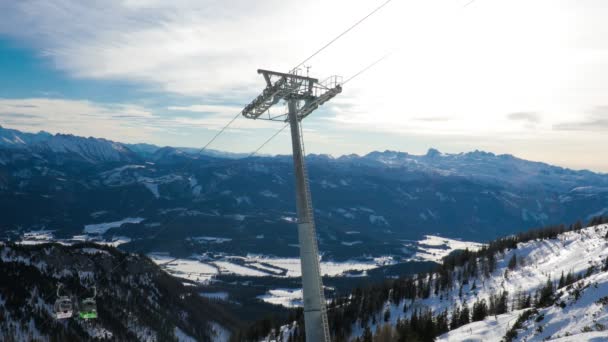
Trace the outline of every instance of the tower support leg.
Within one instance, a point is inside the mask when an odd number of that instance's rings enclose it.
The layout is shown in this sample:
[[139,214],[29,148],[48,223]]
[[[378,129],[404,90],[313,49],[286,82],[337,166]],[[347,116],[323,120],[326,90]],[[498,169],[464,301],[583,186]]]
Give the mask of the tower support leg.
[[296,189],[296,200],[298,220],[298,234],[300,250],[305,325],[306,341],[311,342],[330,342],[329,330],[320,267],[316,232],[308,179],[303,152],[302,143],[297,115],[297,100],[288,100],[289,114],[289,120],[291,131]]

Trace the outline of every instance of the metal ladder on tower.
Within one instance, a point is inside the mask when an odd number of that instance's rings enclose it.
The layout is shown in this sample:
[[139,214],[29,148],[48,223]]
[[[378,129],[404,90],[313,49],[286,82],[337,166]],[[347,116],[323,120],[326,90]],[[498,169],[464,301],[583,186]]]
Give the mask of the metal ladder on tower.
[[[306,164],[304,161],[303,170],[305,183],[305,187],[307,206],[307,210],[306,215],[311,227],[310,231],[308,233],[311,239],[315,255],[319,255],[317,238],[315,221],[314,220],[314,211],[313,207],[308,173]],[[321,302],[321,316],[323,324],[323,331],[326,342],[331,342],[331,337],[329,331],[329,325],[325,300],[324,290],[321,279],[320,261],[317,261],[315,269],[319,280],[319,287]],[[302,127],[300,124],[300,131],[302,154],[304,160],[306,156],[302,131]]]

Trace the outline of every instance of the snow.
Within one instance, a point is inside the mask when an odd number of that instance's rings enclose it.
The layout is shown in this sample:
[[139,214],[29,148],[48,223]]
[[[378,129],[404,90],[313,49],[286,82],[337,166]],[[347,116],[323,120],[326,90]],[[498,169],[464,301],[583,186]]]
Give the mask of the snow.
[[215,342],[228,342],[230,339],[231,334],[228,330],[217,323],[215,322],[210,322],[211,328],[214,332],[214,336],[212,337],[212,341]]
[[[382,265],[387,260],[383,259],[377,259],[379,260],[361,261],[347,261],[343,262],[321,261],[321,273],[325,276],[340,276],[350,271],[362,271],[374,269]],[[257,256],[249,255],[246,261],[259,262],[270,265],[279,269],[283,269],[287,271],[285,277],[301,277],[300,258],[274,258],[262,256]]]
[[175,327],[174,334],[177,339],[178,342],[197,342],[197,340],[186,333],[178,327]]
[[252,204],[251,199],[247,196],[239,196],[235,198],[237,205],[246,204],[250,205]]
[[342,241],[341,244],[345,246],[353,246],[359,244],[360,244],[363,242],[358,240],[359,241],[354,241],[350,242]]
[[53,231],[49,230],[40,230],[36,231],[33,231],[27,232],[23,234],[23,238],[29,240],[49,240],[53,239]]
[[[210,257],[209,255],[193,256],[189,259],[175,258],[163,253],[152,253],[148,255],[156,264],[160,265],[169,273],[177,277],[201,283],[208,283],[214,276],[222,274],[256,277],[269,277],[292,278],[301,276],[300,258],[279,258],[260,255],[250,255],[246,257],[222,255],[218,257]],[[362,261],[355,260],[343,262],[321,261],[321,273],[326,276],[347,276],[354,271],[361,272],[377,268],[384,265],[394,264],[395,260],[391,257],[381,257]]]
[[212,299],[227,300],[229,296],[230,295],[226,292],[200,292],[199,295],[206,298]]
[[86,325],[84,327],[87,332],[87,334],[91,337],[95,339],[108,340],[112,340],[113,336],[112,332],[102,327],[96,326],[92,326]]
[[369,215],[369,220],[371,224],[379,225],[383,225],[387,226],[389,225],[387,221],[383,216],[377,215]]
[[288,308],[301,307],[303,304],[303,293],[302,289],[289,289],[282,288],[278,289],[269,290],[266,294],[258,296],[257,298],[265,302],[276,305],[281,305]]
[[276,275],[280,275],[286,271],[277,267],[269,266],[259,263],[249,263],[248,265],[253,267],[259,269],[269,272]]
[[219,244],[232,241],[232,239],[230,238],[210,237],[206,236],[201,236],[203,237],[192,237],[187,239],[194,241],[195,241],[199,243],[204,243],[202,244],[208,243]]
[[217,261],[212,263],[217,266],[222,274],[235,274],[244,276],[248,276],[259,277],[268,276],[269,274],[264,272],[232,263],[225,261]]
[[158,199],[160,198],[160,193],[158,188],[158,184],[151,183],[147,182],[143,182],[144,186]]
[[118,247],[120,245],[125,244],[131,242],[131,240],[129,237],[119,236],[117,237],[113,237],[111,241],[112,242],[96,242],[98,243],[114,247]]
[[189,178],[189,182],[193,196],[197,197],[201,195],[202,190],[202,186],[198,184],[198,179],[197,181],[196,177],[193,176]]
[[[566,337],[586,332],[586,330],[605,330],[608,325],[608,303],[601,303],[602,298],[608,299],[608,272],[604,272],[595,274],[574,284],[573,288],[562,291],[562,295],[558,298],[557,302],[562,302],[567,305],[563,308],[557,306],[553,306],[540,310],[539,314],[544,316],[543,320],[536,322],[530,319],[524,326],[523,331],[519,331],[518,335],[530,341],[541,341],[546,339]],[[577,287],[584,289],[578,298],[573,294]],[[604,341],[608,341],[608,331],[603,331]],[[537,332],[537,326],[542,326],[542,332]],[[577,342],[583,339],[576,339]]]
[[588,332],[586,333],[578,334],[574,336],[562,337],[555,339],[547,340],[553,342],[581,342],[585,341],[592,342],[604,342],[608,341],[608,338],[606,332]]
[[[484,299],[488,301],[490,295],[505,291],[509,292],[509,302],[510,310],[513,298],[519,293],[532,294],[545,284],[550,277],[556,283],[562,273],[584,274],[591,265],[598,271],[608,256],[608,240],[604,239],[608,231],[608,225],[602,225],[573,232],[567,232],[554,239],[538,240],[518,244],[517,248],[497,255],[496,260],[496,270],[487,277],[482,274],[462,287],[462,297],[459,296],[459,286],[455,281],[450,291],[436,295],[432,293],[428,299],[418,299],[413,303],[406,301],[409,310],[403,314],[403,302],[397,304],[385,303],[391,310],[391,324],[396,324],[397,319],[410,315],[412,311],[429,309],[435,312],[451,311],[454,306],[468,303],[469,307],[476,301]],[[545,317],[537,323],[534,316],[524,323],[523,329],[518,330],[518,341],[541,341],[562,338],[560,341],[608,341],[607,334],[599,335],[595,332],[608,326],[608,305],[600,303],[600,299],[608,296],[608,272],[598,272],[575,283],[572,288],[562,288],[557,302],[566,303],[565,308],[555,305],[538,310]],[[507,314],[488,318],[481,322],[474,322],[441,336],[437,341],[500,341],[522,311],[512,311]],[[445,242],[444,238],[430,236],[423,241],[430,246],[436,246]],[[507,265],[512,256],[517,254],[518,264],[516,268],[507,272]],[[578,300],[574,294],[576,286],[583,289]],[[446,243],[453,247],[465,247],[458,241]],[[355,325],[352,330],[360,335],[360,328]],[[542,325],[542,332],[538,332],[537,327]],[[477,289],[472,289],[474,283]]]
[[[414,260],[418,260],[438,262],[438,263],[446,256],[456,250],[463,250],[468,249],[471,251],[475,251],[481,248],[483,245],[479,243],[456,240],[432,235],[425,235],[424,239],[417,242],[417,251],[412,258]],[[410,247],[409,244],[404,247]]]
[[47,243],[52,242],[54,239],[53,231],[47,230],[39,230],[35,231],[30,231],[23,234],[22,240],[17,243],[24,245],[33,245]]
[[282,215],[281,220],[288,222],[292,222],[293,223],[297,222],[297,219],[294,217],[283,216]]
[[171,275],[181,278],[201,283],[206,283],[215,275],[219,273],[218,269],[212,265],[195,260],[187,259],[176,259],[169,256],[158,253],[152,253],[147,255],[158,265],[162,265]]
[[122,220],[113,222],[95,224],[85,225],[84,232],[91,234],[104,234],[108,230],[112,228],[117,228],[122,226],[122,225],[127,223],[136,224],[140,223],[146,219],[137,217],[135,218],[126,218]]
[[102,250],[95,248],[82,248],[81,251],[87,254],[103,254],[110,255],[110,253],[108,251]]
[[269,190],[264,190],[260,192],[260,195],[269,198],[278,198],[279,196],[275,193],[274,193]]
[[519,315],[523,310],[495,316],[490,316],[484,320],[479,322],[474,322],[451,331],[449,333],[442,335],[437,338],[436,342],[453,342],[470,341],[468,342],[500,341],[513,324],[517,319]]

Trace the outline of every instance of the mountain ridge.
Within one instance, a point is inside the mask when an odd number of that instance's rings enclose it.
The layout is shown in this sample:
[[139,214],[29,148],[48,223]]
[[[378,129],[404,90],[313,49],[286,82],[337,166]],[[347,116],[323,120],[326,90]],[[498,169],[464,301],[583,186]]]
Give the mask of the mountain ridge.
[[[499,154],[478,150],[455,153],[444,153],[432,147],[424,154],[418,155],[396,150],[372,151],[363,155],[355,154],[347,154],[336,156],[325,154],[308,154],[307,158],[316,158],[336,160],[369,159],[381,162],[387,165],[403,165],[407,162],[407,158],[412,158],[416,160],[427,159],[436,159],[441,157],[454,159],[459,158],[473,159],[478,158],[489,158],[496,160],[530,163],[540,166],[555,168],[568,173],[581,173],[608,176],[608,173],[597,172],[585,169],[576,170],[571,168],[553,165],[545,162],[527,160],[510,154]],[[23,132],[16,129],[7,128],[0,125],[0,146],[5,148],[25,146],[42,142],[48,142],[54,139],[85,141],[96,141],[100,143],[111,143],[117,150],[128,149],[132,152],[143,156],[152,155],[160,149],[172,149],[195,155],[200,152],[200,148],[190,147],[160,146],[148,143],[123,143],[102,138],[77,136],[73,134],[58,133],[52,134],[42,130],[37,133]],[[240,158],[249,154],[223,151],[211,149],[203,152],[210,156],[221,158]],[[279,154],[274,157],[284,157]],[[12,140],[8,138],[12,136]]]

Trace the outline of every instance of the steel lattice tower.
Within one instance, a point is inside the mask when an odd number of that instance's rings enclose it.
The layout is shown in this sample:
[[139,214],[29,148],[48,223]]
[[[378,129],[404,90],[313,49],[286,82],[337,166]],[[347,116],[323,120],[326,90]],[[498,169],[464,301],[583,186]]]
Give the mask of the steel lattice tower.
[[[340,77],[334,75],[322,83],[313,78],[301,76],[294,73],[282,73],[259,69],[258,73],[263,75],[266,82],[266,87],[261,94],[242,110],[242,114],[245,118],[289,122],[291,133],[296,186],[296,200],[298,220],[298,235],[300,250],[304,306],[305,329],[307,341],[312,342],[331,342],[326,307],[320,268],[318,246],[308,177],[304,157],[305,157],[303,140],[300,122],[320,106],[334,97],[342,91]],[[271,115],[269,109],[281,101],[287,102],[288,108],[287,113],[281,113],[275,116]]]

